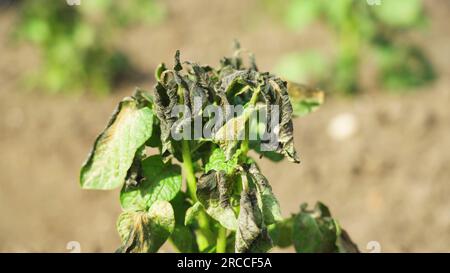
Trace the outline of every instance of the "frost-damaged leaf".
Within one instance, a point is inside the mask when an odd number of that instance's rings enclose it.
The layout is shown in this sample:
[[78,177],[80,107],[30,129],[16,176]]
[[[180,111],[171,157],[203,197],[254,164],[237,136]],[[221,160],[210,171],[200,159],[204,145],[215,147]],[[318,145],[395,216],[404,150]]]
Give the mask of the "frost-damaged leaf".
[[230,119],[226,121],[224,125],[217,130],[213,137],[215,143],[219,144],[220,148],[224,151],[226,160],[230,160],[236,152],[238,148],[238,144],[245,138],[245,125],[250,117],[258,108],[251,106],[249,106],[238,116]]
[[197,215],[203,208],[202,209],[202,205],[200,202],[196,202],[196,203],[187,209],[185,217],[184,223],[186,226],[192,223]]
[[297,116],[304,116],[310,113],[315,111],[323,104],[325,95],[323,91],[317,88],[315,88],[305,85],[292,82],[288,82],[287,87],[289,95],[293,108],[293,114]]
[[296,251],[300,253],[320,253],[343,252],[358,252],[356,245],[351,240],[346,232],[340,229],[339,225],[337,223],[332,217],[327,207],[318,201],[313,211],[307,210],[306,204],[302,205],[301,212],[294,217],[293,234],[293,240]]
[[175,122],[175,117],[172,117],[171,115],[173,107],[178,103],[177,88],[176,86],[170,86],[167,90],[159,81],[155,87],[155,106],[156,114],[160,122],[160,127],[161,135],[160,135],[162,146],[161,153],[164,161],[168,160],[169,156],[174,153],[174,149],[172,144],[170,135],[171,131],[171,128]]
[[126,185],[123,187],[120,195],[121,207],[126,210],[141,210],[151,206],[155,201],[160,200],[168,201],[172,200],[181,189],[182,181],[180,166],[162,162],[161,155],[155,155],[147,158],[141,162],[141,166],[144,178],[138,186]]
[[117,224],[117,228],[122,241],[122,245],[117,252],[132,253],[157,252],[160,247],[168,238],[173,231],[175,223],[174,214],[171,204],[165,201],[158,201],[152,205],[148,212],[142,211],[131,211],[123,212],[119,217]]
[[250,190],[241,192],[240,211],[238,219],[238,228],[236,234],[235,251],[238,253],[260,253],[267,252],[272,246],[272,241],[268,233],[266,226],[264,225],[263,216],[259,207],[256,194],[254,190]]
[[265,176],[261,174],[256,164],[251,164],[248,172],[252,178],[256,185],[257,190],[262,202],[262,211],[264,218],[265,225],[269,225],[277,222],[283,220],[278,200],[277,200],[272,191],[272,189],[268,181]]
[[104,190],[116,188],[122,185],[129,169],[132,163],[137,150],[149,139],[152,133],[153,113],[149,103],[142,99],[137,99],[133,97],[128,97],[121,101],[112,116],[105,130],[97,137],[92,150],[87,160],[82,166],[80,174],[80,183],[82,188],[89,189],[100,189]]
[[226,175],[224,171],[209,171],[209,172],[201,176],[198,182],[197,189],[197,195],[198,199],[205,209],[208,214],[226,228],[232,230],[236,230],[237,224],[236,216],[235,215],[230,204],[230,195],[232,187],[231,183],[227,179]]
[[273,90],[277,93],[280,98],[279,103],[280,111],[279,138],[280,146],[278,151],[286,156],[291,162],[299,163],[300,161],[295,150],[293,136],[292,107],[287,89],[287,83],[278,78],[274,77],[268,80],[268,81]]

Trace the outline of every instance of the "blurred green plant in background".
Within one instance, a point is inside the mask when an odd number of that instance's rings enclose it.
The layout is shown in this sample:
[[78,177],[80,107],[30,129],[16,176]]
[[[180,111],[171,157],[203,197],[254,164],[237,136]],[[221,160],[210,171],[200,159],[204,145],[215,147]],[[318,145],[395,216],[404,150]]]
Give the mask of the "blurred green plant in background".
[[160,21],[164,16],[164,8],[155,0],[120,1],[106,0],[81,0],[79,5],[70,5],[64,0],[42,0],[38,1],[30,0],[24,0],[19,3],[19,23],[16,32],[20,40],[30,41],[39,47],[41,53],[42,65],[35,75],[30,76],[30,82],[33,87],[41,88],[49,92],[78,92],[89,91],[99,94],[109,93],[111,84],[121,76],[127,75],[132,68],[126,56],[113,46],[123,29],[133,23],[150,23]]
[[386,89],[405,90],[428,83],[436,77],[432,66],[420,48],[403,39],[408,31],[414,31],[426,25],[426,17],[421,0],[385,0],[368,2],[364,0],[289,0],[285,1],[265,0],[266,7],[276,12],[287,26],[296,30],[302,30],[314,22],[319,21],[325,24],[333,33],[336,39],[336,54],[331,60],[327,60],[325,56],[316,50],[312,50],[302,53],[292,53],[285,56],[281,59],[276,69],[278,73],[290,80],[304,82],[315,82],[326,89],[348,94],[352,94],[360,90],[360,75],[361,64],[368,61],[367,57],[374,56],[377,72],[377,84]]

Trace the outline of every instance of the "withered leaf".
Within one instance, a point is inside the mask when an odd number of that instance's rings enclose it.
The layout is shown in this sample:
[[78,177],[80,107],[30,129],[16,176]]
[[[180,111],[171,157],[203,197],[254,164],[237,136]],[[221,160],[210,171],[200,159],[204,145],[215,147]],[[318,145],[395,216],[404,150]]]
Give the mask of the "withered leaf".
[[250,165],[248,172],[252,178],[256,185],[257,190],[262,204],[262,211],[264,219],[265,224],[268,225],[275,223],[282,220],[281,212],[279,203],[272,191],[272,189],[268,181],[265,176],[261,174],[257,166],[254,163]]
[[80,183],[83,189],[113,189],[120,186],[124,183],[128,171],[139,148],[149,139],[152,134],[153,112],[149,105],[150,103],[141,96],[137,98],[133,97],[128,97],[122,100],[113,114],[106,128],[97,138],[87,160],[82,166],[80,174]]
[[272,241],[268,233],[267,227],[265,226],[262,213],[257,200],[256,192],[252,189],[241,192],[240,209],[238,220],[238,227],[236,234],[235,251],[238,253],[263,253],[268,251],[272,246]]
[[279,103],[280,111],[279,138],[280,146],[278,151],[286,156],[291,162],[299,163],[300,161],[298,157],[294,146],[293,131],[292,113],[293,113],[292,107],[287,89],[287,83],[279,78],[274,77],[269,80],[269,83],[274,91],[277,93],[280,98]]
[[208,214],[226,228],[232,230],[236,230],[237,224],[236,217],[230,203],[230,196],[232,188],[231,182],[227,178],[225,171],[217,171],[211,170],[199,178],[197,188],[197,196],[199,201],[203,206]]
[[175,224],[174,213],[171,204],[165,201],[158,201],[151,206],[148,212],[144,211],[131,211],[123,212],[119,217],[117,224],[117,228],[122,241],[122,245],[116,252],[131,253],[137,253],[156,252],[169,237],[173,231]]

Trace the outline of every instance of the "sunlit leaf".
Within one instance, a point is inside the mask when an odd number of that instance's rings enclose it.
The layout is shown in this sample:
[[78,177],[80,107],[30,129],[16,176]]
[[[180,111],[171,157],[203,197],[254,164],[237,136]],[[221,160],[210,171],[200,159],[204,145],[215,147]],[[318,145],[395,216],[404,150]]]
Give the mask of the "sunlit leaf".
[[153,112],[148,103],[140,102],[136,99],[131,97],[127,97],[120,103],[109,122],[105,130],[97,137],[92,150],[87,160],[82,166],[80,176],[80,181],[82,188],[89,189],[104,189],[102,190],[117,188],[123,184],[128,170],[132,163],[137,150],[148,140],[152,133]]
[[164,163],[159,155],[155,155],[149,157],[142,161],[141,165],[144,179],[138,186],[125,185],[122,190],[120,197],[122,208],[128,210],[144,209],[151,206],[155,201],[160,200],[168,201],[172,200],[181,189],[182,182],[181,169],[179,166],[168,163]]
[[205,172],[209,172],[211,170],[220,171],[224,171],[228,174],[232,174],[236,169],[238,166],[238,161],[240,153],[240,151],[239,151],[233,155],[231,159],[227,160],[224,151],[220,148],[215,148],[212,152],[207,163],[205,165]]
[[196,202],[195,204],[188,208],[188,209],[186,212],[184,223],[186,225],[193,223],[194,219],[203,208],[201,203],[200,202]]

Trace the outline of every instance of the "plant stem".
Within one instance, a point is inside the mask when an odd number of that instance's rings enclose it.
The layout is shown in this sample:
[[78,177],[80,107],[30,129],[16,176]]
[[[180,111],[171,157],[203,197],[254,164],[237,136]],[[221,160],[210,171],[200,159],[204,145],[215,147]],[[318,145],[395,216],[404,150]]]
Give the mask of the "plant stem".
[[187,184],[187,189],[191,198],[192,199],[194,203],[198,201],[196,194],[196,178],[195,178],[193,166],[192,161],[189,144],[187,140],[182,140],[182,149],[183,167],[185,171]]
[[[196,183],[196,179],[194,171],[189,143],[187,140],[182,140],[182,148],[183,168],[185,172],[186,176],[187,186],[187,190],[193,202],[198,202],[198,199],[196,195],[196,190],[197,188]],[[200,211],[198,215],[198,222],[201,232],[200,236],[204,236],[204,240],[206,240],[210,243],[213,243],[214,236],[210,229],[209,221],[207,216],[204,211]]]
[[226,228],[220,226],[218,232],[218,234],[216,246],[216,253],[225,253],[226,251],[227,239]]

